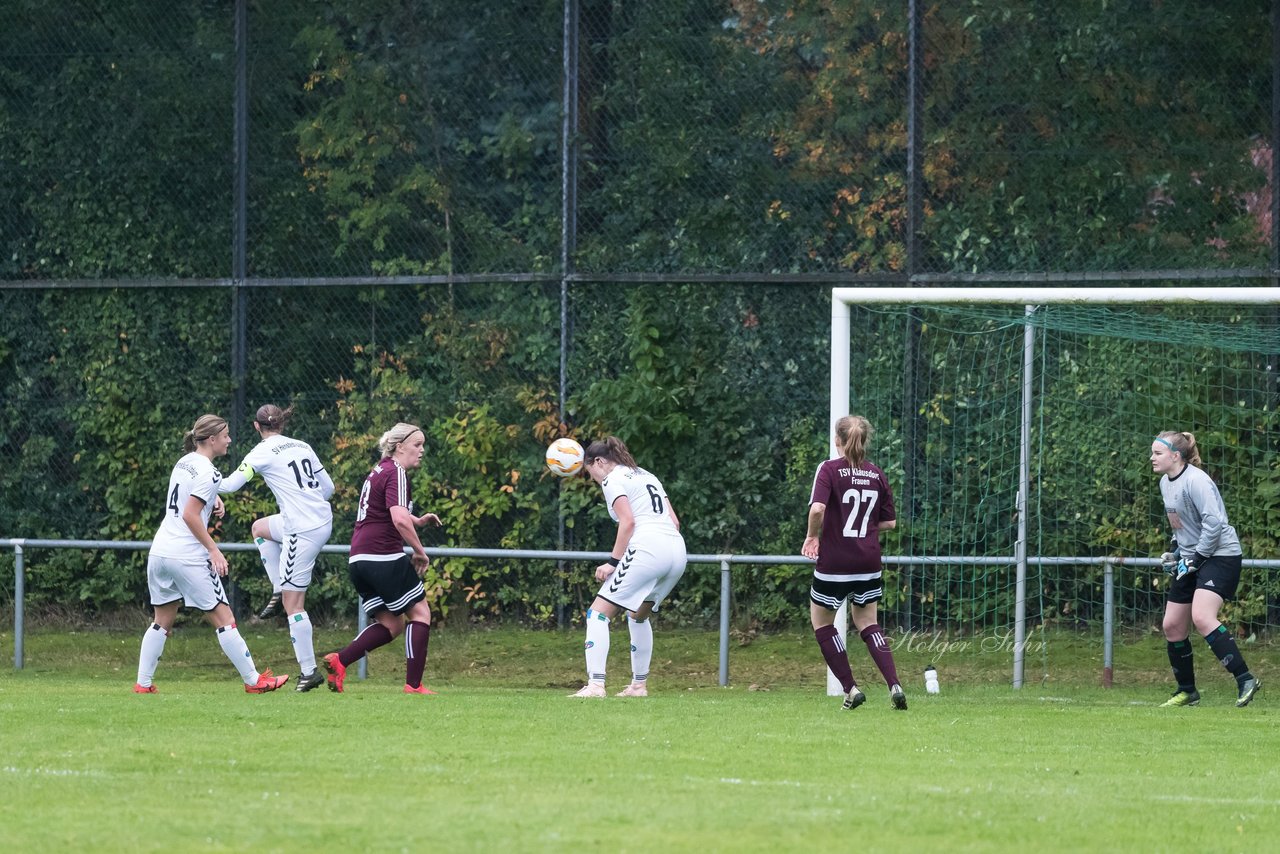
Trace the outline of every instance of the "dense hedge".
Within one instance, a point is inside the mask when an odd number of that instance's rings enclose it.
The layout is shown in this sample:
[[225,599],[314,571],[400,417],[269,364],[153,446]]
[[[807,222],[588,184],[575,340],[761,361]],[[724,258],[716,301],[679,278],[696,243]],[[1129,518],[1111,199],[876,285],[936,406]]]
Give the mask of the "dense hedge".
[[[338,481],[336,542],[348,536],[352,499],[379,432],[399,418],[423,424],[430,442],[418,494],[448,521],[437,545],[553,547],[565,517],[570,548],[602,548],[611,530],[590,484],[554,482],[541,472],[541,448],[552,435],[618,433],[666,482],[697,552],[792,553],[799,544],[809,477],[827,444],[828,288],[763,280],[778,273],[904,274],[907,265],[905,5],[742,2],[581,3],[582,64],[567,362],[568,399],[559,405],[560,309],[557,284],[377,285],[249,288],[247,375],[236,379],[231,362],[233,310],[229,289],[198,286],[63,288],[67,280],[231,277],[234,47],[230,2],[190,4],[154,20],[152,4],[123,0],[91,16],[21,0],[0,36],[0,172],[0,345],[0,536],[146,539],[157,523],[156,497],[185,428],[204,410],[230,414],[235,397],[297,405],[296,433],[316,445]],[[916,274],[1265,267],[1271,64],[1267,3],[1166,3],[937,5],[926,8],[924,200]],[[553,281],[561,271],[560,2],[430,3],[267,3],[250,9],[250,163],[247,274],[254,278],[523,273]],[[1151,555],[1161,542],[1153,485],[1137,459],[1149,431],[1185,424],[1204,436],[1252,555],[1272,554],[1280,525],[1274,375],[1264,346],[1231,352],[1175,336],[1135,350],[1145,334],[1118,330],[1111,340],[1045,339],[1038,371],[1036,553]],[[889,548],[906,554],[1011,554],[1017,375],[990,336],[1006,322],[966,318],[955,328],[872,313],[855,327],[856,403],[880,427],[879,455],[911,505]],[[543,622],[587,594],[579,573],[515,561],[451,561],[436,580],[441,606],[469,615]],[[32,603],[68,601],[99,609],[142,599],[141,559],[122,552],[42,553],[30,587]],[[1007,612],[1013,591],[984,571],[953,568],[912,577],[889,592],[885,607],[926,620],[969,620]],[[792,568],[743,568],[735,592],[741,613],[776,622],[803,612],[804,573]],[[1043,580],[1042,619],[1056,619],[1098,598],[1096,570],[1066,568]],[[715,574],[695,571],[681,587],[677,612],[695,620],[715,611]],[[620,285],[622,274],[759,274],[755,284]],[[248,520],[272,506],[260,488],[234,500],[225,536],[246,540]],[[338,561],[312,592],[319,609],[351,598]],[[1242,609],[1267,622],[1277,591],[1257,588]],[[240,423],[227,469],[254,438]],[[1132,575],[1133,602],[1150,595],[1151,578]],[[239,571],[253,594],[262,583],[247,559]]]

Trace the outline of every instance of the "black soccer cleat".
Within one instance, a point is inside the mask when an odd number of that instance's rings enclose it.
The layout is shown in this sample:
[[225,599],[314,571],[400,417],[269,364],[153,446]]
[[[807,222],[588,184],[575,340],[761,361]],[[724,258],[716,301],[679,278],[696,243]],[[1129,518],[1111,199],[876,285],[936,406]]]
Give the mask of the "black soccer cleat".
[[256,615],[258,620],[265,620],[279,615],[282,611],[281,605],[282,595],[280,592],[275,592],[260,611]]
[[295,687],[295,691],[299,693],[304,693],[325,684],[325,677],[318,667],[309,674],[300,674]]
[[891,702],[895,710],[907,710],[908,706],[906,697],[900,685],[894,685],[890,690]]
[[865,694],[856,686],[847,694],[842,706],[842,710],[852,710],[863,704],[866,699]]

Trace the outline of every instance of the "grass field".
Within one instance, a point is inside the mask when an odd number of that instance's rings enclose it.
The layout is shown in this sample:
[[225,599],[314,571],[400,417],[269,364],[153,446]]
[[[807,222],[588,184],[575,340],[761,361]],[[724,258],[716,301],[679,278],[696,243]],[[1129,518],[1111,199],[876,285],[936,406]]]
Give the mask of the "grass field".
[[[898,654],[911,709],[894,712],[861,644],[853,644],[852,661],[870,702],[849,714],[823,692],[825,678],[811,637],[801,632],[758,637],[732,650],[732,687],[716,686],[716,634],[657,630],[652,696],[645,700],[577,701],[564,697],[582,679],[579,633],[441,630],[433,635],[427,681],[438,697],[404,696],[402,663],[390,649],[374,653],[366,682],[349,677],[347,693],[245,695],[208,630],[190,624],[172,637],[157,675],[158,696],[131,695],[140,630],[35,630],[26,637],[26,669],[0,674],[0,831],[6,851],[326,851],[653,850],[698,851],[939,850],[1265,851],[1280,838],[1280,727],[1266,692],[1246,710],[1234,709],[1234,684],[1199,646],[1196,651],[1204,703],[1195,709],[1158,709],[1168,690],[1162,644],[1145,637],[1117,646],[1117,688],[1097,687],[1099,646],[1094,638],[1053,637],[1045,655],[1028,654],[1028,687],[1008,688],[1008,655],[939,662],[943,693],[925,695],[918,674],[931,655],[905,649]],[[260,666],[296,673],[282,626],[241,626]],[[629,676],[624,632],[614,632],[613,691]],[[1254,670],[1269,684],[1268,649],[1247,647]],[[347,630],[322,631],[317,648],[334,648],[350,638]],[[12,632],[0,636],[7,659],[12,649]]]

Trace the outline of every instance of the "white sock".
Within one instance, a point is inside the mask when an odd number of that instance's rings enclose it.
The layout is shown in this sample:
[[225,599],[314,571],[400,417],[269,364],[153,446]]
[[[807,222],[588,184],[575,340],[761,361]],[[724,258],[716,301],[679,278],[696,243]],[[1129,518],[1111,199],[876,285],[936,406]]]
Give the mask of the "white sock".
[[246,685],[255,685],[260,677],[246,644],[235,625],[235,624],[216,630],[219,643],[224,653],[237,669]]
[[156,669],[169,633],[154,623],[144,633],[141,645],[137,678],[137,684],[147,687],[151,686]]
[[273,593],[281,592],[280,570],[279,568],[282,551],[281,544],[273,540],[256,537],[255,542],[261,557],[264,568],[272,584]]
[[630,631],[631,649],[631,657],[634,682],[643,682],[647,680],[653,649],[653,632],[651,623],[647,619],[642,622],[637,622],[628,615],[628,627]]
[[303,674],[310,674],[316,669],[316,661],[313,644],[313,626],[306,611],[302,611],[288,616],[288,624],[295,655]]
[[609,649],[609,621],[605,615],[589,609],[587,613],[585,652],[588,681],[603,684],[605,680],[606,666]]

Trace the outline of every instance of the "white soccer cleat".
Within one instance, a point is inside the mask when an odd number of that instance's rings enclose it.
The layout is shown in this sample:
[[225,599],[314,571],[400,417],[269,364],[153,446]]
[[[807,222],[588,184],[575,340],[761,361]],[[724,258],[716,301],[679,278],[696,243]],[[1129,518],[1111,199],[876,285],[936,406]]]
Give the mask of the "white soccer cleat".
[[643,682],[632,682],[625,688],[616,694],[617,697],[647,697],[647,683]]
[[577,692],[569,696],[573,698],[605,698],[607,694],[604,684],[600,683],[590,682]]

